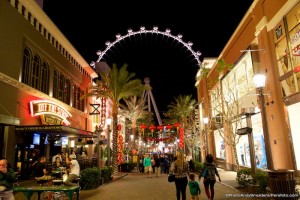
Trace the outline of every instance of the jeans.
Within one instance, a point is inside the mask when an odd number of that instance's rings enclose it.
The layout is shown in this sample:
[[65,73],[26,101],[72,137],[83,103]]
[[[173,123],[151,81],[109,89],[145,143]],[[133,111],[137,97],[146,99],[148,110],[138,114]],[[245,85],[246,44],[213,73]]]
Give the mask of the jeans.
[[188,181],[187,177],[183,177],[185,178],[177,178],[175,179],[176,193],[177,200],[180,200],[180,193],[182,197],[182,200],[186,200],[186,189]]

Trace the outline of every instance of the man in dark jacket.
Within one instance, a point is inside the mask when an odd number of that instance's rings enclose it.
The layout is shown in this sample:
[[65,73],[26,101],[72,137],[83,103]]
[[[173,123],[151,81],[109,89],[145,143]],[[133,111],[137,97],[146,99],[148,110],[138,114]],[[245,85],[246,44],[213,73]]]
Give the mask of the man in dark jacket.
[[14,200],[13,191],[13,183],[15,182],[16,178],[13,169],[9,168],[8,167],[8,162],[6,159],[2,159],[1,161],[0,159],[0,195],[1,199],[6,200]]

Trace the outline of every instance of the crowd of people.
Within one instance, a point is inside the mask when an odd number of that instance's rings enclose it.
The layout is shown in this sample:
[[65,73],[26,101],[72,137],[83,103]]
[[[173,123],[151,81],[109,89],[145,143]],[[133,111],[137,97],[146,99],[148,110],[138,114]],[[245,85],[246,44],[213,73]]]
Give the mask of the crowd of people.
[[[160,177],[162,173],[167,174],[175,174],[175,180],[176,196],[177,200],[186,200],[186,188],[188,187],[192,200],[198,200],[201,193],[198,181],[200,182],[203,176],[203,181],[206,197],[210,200],[214,200],[214,186],[216,182],[216,175],[221,183],[221,179],[212,155],[208,154],[202,168],[197,181],[194,171],[194,164],[191,158],[188,162],[182,152],[178,152],[176,156],[169,155],[147,154],[139,157],[139,172],[147,174],[147,179],[151,179],[153,175],[156,177]],[[57,170],[65,170],[61,172],[67,177],[62,179],[65,185],[72,186],[78,184],[73,182],[80,177],[80,165],[76,159],[76,155],[74,154],[67,156],[63,159],[60,153],[59,153],[52,157],[52,169]],[[5,158],[0,161],[0,197],[4,200],[14,200],[13,191],[13,184],[16,179],[16,174]],[[46,166],[46,157],[44,156],[37,157],[35,154],[34,160],[32,166],[32,171],[33,177],[37,180],[48,180],[52,178]]]
[[216,175],[221,183],[221,179],[214,162],[213,156],[209,153],[206,157],[206,160],[203,164],[203,168],[202,168],[197,181],[196,175],[194,172],[195,170],[194,163],[192,158],[186,158],[182,152],[178,152],[176,156],[173,157],[172,155],[147,154],[139,157],[139,172],[146,174],[148,179],[152,179],[152,176],[159,177],[161,173],[168,174],[175,174],[175,178],[176,196],[177,200],[186,200],[186,190],[188,186],[190,194],[192,200],[199,200],[201,192],[199,183],[203,177],[203,183],[205,190],[205,194],[208,200],[213,200],[215,192],[214,191],[214,186],[216,182]]

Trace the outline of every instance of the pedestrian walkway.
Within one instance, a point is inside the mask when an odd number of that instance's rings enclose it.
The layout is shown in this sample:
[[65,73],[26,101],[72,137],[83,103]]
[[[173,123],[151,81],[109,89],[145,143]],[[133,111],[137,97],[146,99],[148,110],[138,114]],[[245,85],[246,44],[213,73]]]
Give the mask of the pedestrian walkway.
[[[128,174],[124,173],[118,173],[114,178],[114,182],[104,185],[92,191],[86,193],[83,190],[80,197],[85,200],[99,199],[104,200],[122,200],[126,199],[135,200],[151,200],[155,199],[172,200],[176,199],[176,193],[175,184],[167,182],[167,175],[164,174],[157,178],[153,175],[151,179],[147,179],[147,175],[138,173],[132,173]],[[221,177],[223,177],[224,184],[217,182],[215,186],[215,200],[234,199],[226,196],[235,195],[237,198],[240,192],[240,191],[234,188],[235,186],[233,182],[235,179],[236,173],[223,170],[219,169]],[[200,187],[202,192],[200,200],[206,200],[206,198],[202,181],[201,180]],[[187,199],[190,199],[189,191],[187,187]],[[90,197],[89,194],[94,194]],[[238,198],[239,199],[247,199],[245,198]]]
[[[92,190],[82,190],[80,193],[80,200],[95,200],[93,199],[109,200],[172,200],[176,199],[176,193],[175,184],[167,182],[167,175],[163,173],[160,177],[156,178],[154,174],[153,174],[151,179],[147,179],[147,175],[139,173],[119,173],[113,176],[113,181],[109,183],[103,185],[96,189]],[[221,183],[217,182],[215,186],[215,200],[237,199],[242,200],[247,198],[238,198],[228,197],[234,195],[238,197],[241,192],[235,188],[236,184],[235,182],[236,172],[226,171],[218,168],[222,181]],[[200,200],[206,200],[203,184],[201,179],[200,186],[202,192],[201,195]],[[26,200],[23,194],[19,193],[15,195],[15,200]],[[190,199],[189,191],[187,187],[187,199]],[[74,195],[73,199],[76,199],[76,195]]]

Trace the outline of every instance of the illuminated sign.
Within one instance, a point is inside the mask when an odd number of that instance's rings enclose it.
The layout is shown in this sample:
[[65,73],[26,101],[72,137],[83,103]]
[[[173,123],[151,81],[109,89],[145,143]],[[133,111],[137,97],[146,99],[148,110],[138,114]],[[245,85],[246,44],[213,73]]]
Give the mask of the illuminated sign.
[[48,100],[34,100],[30,102],[30,108],[31,114],[32,116],[47,115],[53,115],[57,117],[63,121],[66,125],[69,125],[70,123],[67,119],[67,118],[72,116],[66,109],[60,106],[55,103]]

